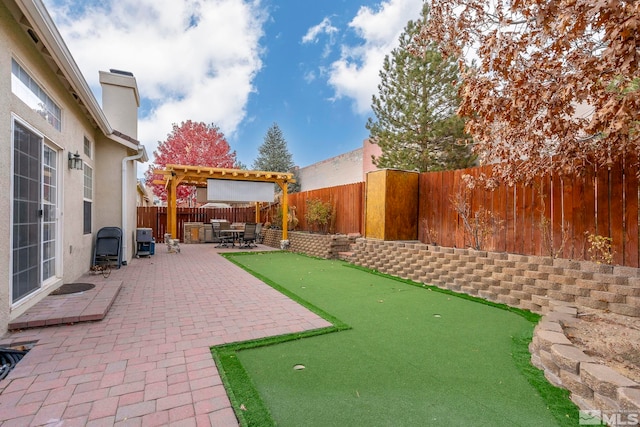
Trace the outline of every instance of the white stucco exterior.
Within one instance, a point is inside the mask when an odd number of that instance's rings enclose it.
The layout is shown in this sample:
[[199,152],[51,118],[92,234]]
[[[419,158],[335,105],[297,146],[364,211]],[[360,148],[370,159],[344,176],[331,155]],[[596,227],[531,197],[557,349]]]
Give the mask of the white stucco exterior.
[[372,163],[372,157],[378,157],[381,153],[379,146],[370,143],[368,139],[363,141],[363,146],[357,149],[313,164],[299,169],[297,175],[300,185],[300,191],[306,191],[360,182],[364,182],[366,173],[378,168]]
[[[0,222],[0,231],[4,237],[0,246],[0,333],[6,331],[8,322],[18,316],[61,284],[75,281],[91,268],[95,235],[100,228],[106,226],[122,227],[128,224],[127,235],[134,235],[136,220],[136,160],[122,161],[127,157],[140,155],[145,162],[144,147],[137,142],[137,107],[139,103],[137,89],[130,84],[122,87],[120,77],[105,73],[105,80],[117,82],[117,96],[107,102],[121,102],[120,107],[110,104],[110,112],[119,111],[112,119],[97,102],[40,0],[7,0],[0,3],[0,163],[0,215],[6,220]],[[14,193],[22,181],[15,178],[15,170],[26,169],[15,150],[16,129],[25,129],[44,147],[45,159],[54,158],[53,165],[42,172],[40,185],[46,188],[44,198],[51,192],[55,192],[53,199],[55,220],[49,220],[47,229],[39,237],[43,243],[45,236],[54,244],[40,245],[41,253],[36,260],[18,256],[16,216],[28,216],[14,206]],[[15,61],[38,86],[61,109],[59,130],[12,90],[12,68]],[[34,289],[16,299],[14,270],[21,268],[17,263],[22,260],[37,264],[47,256],[55,260],[55,271]],[[85,169],[69,169],[68,156],[77,152],[93,173],[90,199],[85,198]],[[129,260],[134,252],[130,244],[122,259]],[[90,203],[91,221],[86,221],[87,204]],[[49,190],[49,182],[53,182],[55,190]],[[115,126],[112,121],[122,125],[124,129]],[[44,270],[50,271],[51,261]],[[91,229],[85,233],[85,224]],[[90,142],[87,151],[85,141]],[[123,213],[123,199],[126,209]]]

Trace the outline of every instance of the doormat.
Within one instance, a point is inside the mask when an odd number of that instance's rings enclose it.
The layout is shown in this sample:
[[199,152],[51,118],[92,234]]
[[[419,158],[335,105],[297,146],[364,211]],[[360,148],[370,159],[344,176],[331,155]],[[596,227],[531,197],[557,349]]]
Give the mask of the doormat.
[[68,284],[64,284],[60,287],[49,294],[50,295],[64,295],[82,292],[90,290],[95,288],[95,284],[87,283],[70,283]]

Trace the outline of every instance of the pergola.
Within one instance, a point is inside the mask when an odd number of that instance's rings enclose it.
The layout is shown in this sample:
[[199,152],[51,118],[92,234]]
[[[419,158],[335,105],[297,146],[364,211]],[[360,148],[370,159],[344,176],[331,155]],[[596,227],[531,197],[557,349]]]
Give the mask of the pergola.
[[[260,182],[269,182],[276,183],[283,190],[282,205],[282,239],[287,240],[288,206],[288,197],[287,184],[295,182],[292,173],[247,170],[181,165],[167,164],[164,169],[157,169],[153,172],[163,176],[163,180],[154,180],[154,184],[163,184],[167,191],[167,228],[172,237],[177,236],[177,205],[176,190],[179,185],[186,185],[200,187],[207,187],[207,179],[213,179]],[[259,222],[259,212],[256,208],[256,222]]]

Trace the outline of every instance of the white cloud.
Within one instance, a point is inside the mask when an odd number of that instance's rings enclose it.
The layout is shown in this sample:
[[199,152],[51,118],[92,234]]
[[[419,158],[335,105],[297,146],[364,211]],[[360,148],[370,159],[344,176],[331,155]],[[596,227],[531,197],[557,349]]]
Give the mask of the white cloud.
[[80,0],[45,0],[48,9],[83,74],[99,97],[98,71],[113,68],[130,71],[135,75],[141,96],[151,101],[152,107],[148,114],[140,117],[138,137],[150,154],[171,130],[171,124],[188,120],[217,124],[227,137],[233,134],[245,116],[248,97],[254,90],[253,81],[262,66],[260,41],[266,16],[258,0],[184,0],[113,0],[86,4],[79,10]]
[[382,67],[385,55],[389,55],[394,47],[398,47],[398,39],[408,21],[418,19],[422,10],[423,0],[390,0],[382,2],[377,11],[363,5],[348,25],[364,42],[355,46],[351,45],[341,45],[341,58],[331,63],[328,82],[333,87],[335,94],[334,99],[345,98],[352,98],[354,110],[361,115],[370,111],[371,99],[372,95],[376,93],[379,80],[379,72]]
[[338,29],[331,24],[331,20],[326,16],[320,23],[310,28],[307,32],[302,38],[302,43],[317,43],[318,39],[321,34],[326,34],[332,36],[338,32]]

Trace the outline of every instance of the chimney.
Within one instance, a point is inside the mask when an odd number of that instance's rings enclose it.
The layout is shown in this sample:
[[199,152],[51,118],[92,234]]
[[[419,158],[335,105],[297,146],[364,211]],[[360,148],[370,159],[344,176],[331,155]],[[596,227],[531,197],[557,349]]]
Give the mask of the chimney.
[[101,71],[99,73],[102,90],[102,107],[109,123],[114,129],[134,139],[138,139],[137,133],[138,119],[138,108],[140,105],[140,100],[136,80],[132,73],[125,71],[110,69],[109,72]]

